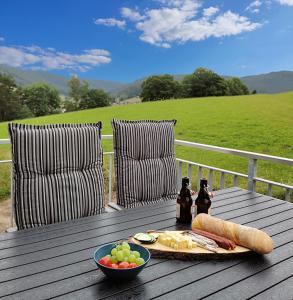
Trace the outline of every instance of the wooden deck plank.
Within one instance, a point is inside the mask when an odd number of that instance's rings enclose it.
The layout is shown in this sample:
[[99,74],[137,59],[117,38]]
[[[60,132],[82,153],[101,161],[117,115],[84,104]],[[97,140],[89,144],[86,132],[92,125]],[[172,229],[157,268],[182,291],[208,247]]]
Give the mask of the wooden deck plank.
[[[260,270],[258,268],[257,262],[254,266],[250,265],[254,272],[248,272],[245,274],[248,278],[241,277],[239,282],[221,290],[210,296],[204,299],[220,299],[225,296],[227,298],[232,299],[236,297],[236,291],[241,289],[241,296],[245,299],[249,298],[256,294],[285,279],[292,274],[293,264],[293,258],[292,256],[289,258],[284,258],[284,260],[264,270]],[[252,276],[251,273],[255,273],[258,270],[260,271]],[[287,294],[288,299],[290,299],[290,295]],[[293,246],[288,244],[288,248]],[[243,271],[243,269],[240,270]]]
[[215,192],[215,197],[211,200],[215,203],[224,200],[229,199],[233,199],[239,197],[243,195],[259,195],[261,194],[254,193],[250,191],[241,189],[237,189],[237,190],[234,191],[234,190],[229,193],[221,194]]
[[35,235],[16,239],[8,240],[1,243],[0,248],[0,258],[2,250],[14,247],[20,247],[24,245],[32,245],[43,241],[56,240],[59,238],[64,238],[69,237],[73,235],[79,235],[83,236],[90,233],[90,231],[97,232],[105,230],[109,230],[110,231],[105,233],[111,233],[111,226],[118,224],[122,227],[132,221],[148,219],[148,218],[172,213],[174,216],[175,205],[163,207],[159,210],[153,211],[141,211],[138,213],[130,216],[122,214],[118,217],[113,219],[99,220],[86,224],[82,224],[81,226],[69,227],[69,228],[57,231],[52,231],[38,235]]
[[289,299],[293,297],[293,276],[291,271],[291,275],[289,277],[282,281],[270,286],[270,287],[262,292],[257,294],[258,295],[253,295],[251,299],[258,300],[268,299],[272,300]]
[[[31,253],[8,258],[0,260],[0,270],[26,264],[29,264],[33,262],[38,262],[52,258],[62,256],[65,258],[68,255],[75,252],[79,252],[85,249],[89,258],[93,254],[94,249],[103,244],[113,242],[129,236],[138,231],[145,231],[150,228],[150,224],[148,223],[144,225],[139,225],[135,227],[131,227],[121,231],[117,224],[117,231],[111,234],[107,235],[107,234],[100,237],[94,238],[88,240],[73,244],[69,244],[62,246]],[[151,224],[154,229],[158,229],[166,226],[166,227],[174,225],[174,217],[172,214],[172,218],[164,220],[164,219],[157,222]],[[15,251],[13,247],[13,251]]]

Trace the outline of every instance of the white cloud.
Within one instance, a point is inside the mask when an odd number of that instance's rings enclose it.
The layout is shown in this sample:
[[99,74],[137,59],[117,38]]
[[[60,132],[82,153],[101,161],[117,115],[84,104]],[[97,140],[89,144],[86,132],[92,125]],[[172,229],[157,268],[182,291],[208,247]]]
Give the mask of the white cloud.
[[208,18],[214,15],[219,12],[219,8],[215,7],[208,7],[210,8],[203,9],[203,15]]
[[[160,47],[166,48],[170,48],[174,42],[181,44],[190,41],[199,41],[214,37],[218,38],[228,36],[236,35],[259,28],[262,24],[252,21],[248,18],[240,15],[231,11],[220,12],[219,7],[212,7],[202,8],[202,0],[154,0],[158,4],[153,8],[147,8],[143,10],[134,9],[126,7],[121,8],[121,14],[122,18],[127,19],[133,23],[134,27],[139,33],[139,39],[144,42]],[[126,24],[125,20],[121,21],[116,19],[111,18],[109,19],[97,19],[95,23],[110,26],[118,26],[116,22],[125,22],[120,25],[124,28]],[[253,5],[257,7],[261,0],[255,0]]]
[[5,40],[5,38],[0,36],[0,42],[6,41]]
[[155,0],[158,2],[166,6],[171,7],[175,7],[180,8],[183,10],[193,10],[201,6],[201,4],[199,0]]
[[145,17],[140,14],[137,10],[134,10],[126,7],[122,7],[124,8],[121,8],[121,13],[122,17],[126,18],[132,21],[139,21],[144,19]]
[[256,0],[252,2],[246,7],[246,11],[247,10],[253,13],[259,13],[260,9],[260,8],[262,5],[262,1],[258,0]]
[[276,0],[282,5],[284,5],[293,6],[293,0]]
[[32,46],[0,46],[0,64],[4,64],[16,67],[27,67],[33,69],[49,70],[52,69],[62,69],[79,71],[83,72],[101,64],[106,64],[111,62],[110,54],[107,50],[99,49],[93,49],[85,50],[80,54],[71,54],[58,51],[53,48],[43,48],[34,45]]
[[197,16],[200,9],[200,3],[196,0],[156,0],[163,4],[162,8],[148,9],[144,11],[144,20],[135,23],[136,29],[141,32],[139,39],[147,43],[161,47],[170,48],[172,43],[184,43],[190,41],[198,41],[207,39],[211,37],[216,37],[218,38],[226,36],[237,35],[241,33],[254,30],[262,25],[251,21],[247,17],[228,11],[219,14],[219,8],[213,7],[206,8],[202,10],[202,17]]
[[114,18],[100,18],[98,19],[97,19],[93,22],[97,25],[103,25],[109,27],[115,27],[115,26],[121,29],[124,29],[125,27],[126,23],[123,19],[122,21]]

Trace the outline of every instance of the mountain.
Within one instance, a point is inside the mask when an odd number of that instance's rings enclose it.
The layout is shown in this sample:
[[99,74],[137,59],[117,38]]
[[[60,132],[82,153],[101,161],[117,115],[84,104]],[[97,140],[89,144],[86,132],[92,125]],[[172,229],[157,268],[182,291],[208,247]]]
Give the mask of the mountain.
[[[69,78],[48,72],[42,71],[38,71],[24,70],[20,68],[17,68],[4,65],[0,65],[0,73],[5,73],[11,75],[20,86],[26,86],[36,82],[43,82],[53,86],[63,95],[67,95],[68,93],[67,80],[68,82]],[[124,84],[117,82],[113,81],[101,80],[94,80],[88,79],[90,80],[86,80],[89,84],[91,88],[100,88],[105,90],[111,93],[112,90],[117,89],[123,86]]]
[[141,86],[143,82],[146,78],[141,78],[143,79],[140,79],[128,84],[124,84],[124,85],[113,90],[112,91],[112,95],[116,97],[118,97],[124,99],[135,97],[139,95],[141,91]]
[[[250,91],[256,90],[259,93],[276,93],[285,92],[293,90],[293,71],[279,71],[270,73],[250,76],[247,76],[240,78],[248,87]],[[8,66],[0,65],[0,73],[8,73],[15,79],[17,83],[23,86],[26,86],[36,82],[43,82],[51,85],[58,89],[61,94],[66,95],[68,94],[67,82],[69,78],[51,73],[50,72],[25,70]],[[85,79],[92,88],[101,88],[108,92],[113,96],[125,99],[134,97],[139,95],[141,90],[141,84],[147,78],[142,78],[130,83],[122,83],[114,81]],[[173,75],[176,80],[181,81],[185,75]]]
[[270,73],[251,76],[246,76],[241,78],[242,81],[248,86],[251,91],[255,90],[259,93],[270,93],[268,94],[277,93],[291,91],[293,90],[293,72],[291,71],[281,71],[277,72],[272,72]]

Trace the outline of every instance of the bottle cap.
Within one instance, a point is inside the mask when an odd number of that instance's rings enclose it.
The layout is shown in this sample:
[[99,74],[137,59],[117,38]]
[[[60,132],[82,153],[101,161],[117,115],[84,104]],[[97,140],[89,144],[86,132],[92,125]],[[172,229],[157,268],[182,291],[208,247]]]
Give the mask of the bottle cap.
[[188,186],[189,184],[189,178],[187,177],[183,177],[182,180],[182,186]]
[[206,188],[208,185],[207,179],[203,178],[200,180],[200,188]]

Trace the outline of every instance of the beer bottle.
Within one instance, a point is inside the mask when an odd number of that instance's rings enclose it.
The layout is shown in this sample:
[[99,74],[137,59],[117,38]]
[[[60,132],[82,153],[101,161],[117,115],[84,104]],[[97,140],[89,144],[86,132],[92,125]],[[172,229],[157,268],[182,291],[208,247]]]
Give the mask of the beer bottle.
[[193,202],[191,196],[191,192],[189,188],[189,179],[188,177],[184,177],[183,179],[182,177],[182,187],[179,194],[177,198],[176,211],[176,218],[178,223],[182,223],[186,224],[191,223],[192,219],[191,208]]
[[208,214],[211,206],[211,201],[210,196],[208,190],[208,184],[206,179],[204,178],[200,180],[200,189],[198,193],[198,195],[195,201],[196,208],[196,212],[197,214],[204,213]]

